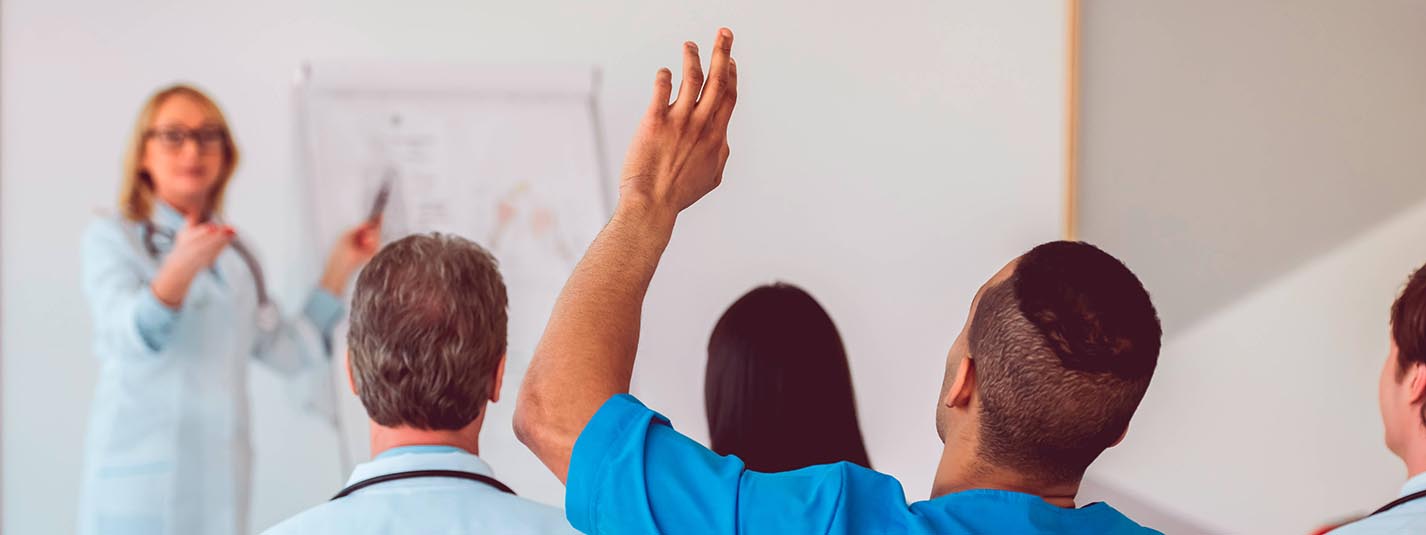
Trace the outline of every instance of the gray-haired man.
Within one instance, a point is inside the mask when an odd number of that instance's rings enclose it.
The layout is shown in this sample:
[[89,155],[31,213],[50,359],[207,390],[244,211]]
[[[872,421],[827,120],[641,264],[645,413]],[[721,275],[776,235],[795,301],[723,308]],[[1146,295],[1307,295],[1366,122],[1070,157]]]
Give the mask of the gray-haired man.
[[349,334],[349,371],[353,388],[369,414],[372,460],[356,467],[345,490],[336,498],[277,525],[267,533],[573,533],[561,510],[516,497],[504,484],[494,478],[491,468],[477,456],[486,403],[498,401],[506,353],[506,290],[494,258],[480,246],[457,236],[433,234],[411,236],[385,246],[361,272],[354,293]]

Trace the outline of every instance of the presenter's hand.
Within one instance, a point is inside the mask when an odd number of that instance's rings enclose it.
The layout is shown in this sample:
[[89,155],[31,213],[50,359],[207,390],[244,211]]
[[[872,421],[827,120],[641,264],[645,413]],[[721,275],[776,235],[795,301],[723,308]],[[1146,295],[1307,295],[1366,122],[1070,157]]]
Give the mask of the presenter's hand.
[[341,296],[344,292],[346,284],[353,274],[374,256],[381,246],[381,223],[380,218],[364,222],[344,232],[333,247],[320,283],[323,288],[334,295]]
[[627,215],[637,214],[671,226],[678,213],[694,203],[719,185],[729,153],[727,130],[737,95],[737,68],[730,54],[734,35],[724,27],[716,37],[706,84],[696,45],[690,41],[684,44],[683,77],[676,100],[669,105],[672,90],[671,71],[661,68],[656,76],[653,99],[630,145],[621,175],[619,211]]
[[189,217],[184,227],[175,236],[173,248],[165,258],[151,285],[151,289],[159,301],[172,308],[176,308],[182,303],[191,282],[198,272],[213,265],[219,255],[233,240],[235,233],[231,227],[207,222],[200,223],[195,217]]

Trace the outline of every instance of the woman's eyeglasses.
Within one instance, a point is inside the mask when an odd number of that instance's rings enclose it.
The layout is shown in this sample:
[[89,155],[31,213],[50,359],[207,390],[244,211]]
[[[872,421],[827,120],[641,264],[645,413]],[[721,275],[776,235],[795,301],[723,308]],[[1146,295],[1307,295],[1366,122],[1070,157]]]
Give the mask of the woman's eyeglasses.
[[146,134],[147,139],[156,139],[164,149],[176,152],[182,148],[186,140],[192,139],[201,152],[216,150],[224,146],[227,136],[226,131],[221,128],[208,127],[192,130],[174,127],[150,130]]

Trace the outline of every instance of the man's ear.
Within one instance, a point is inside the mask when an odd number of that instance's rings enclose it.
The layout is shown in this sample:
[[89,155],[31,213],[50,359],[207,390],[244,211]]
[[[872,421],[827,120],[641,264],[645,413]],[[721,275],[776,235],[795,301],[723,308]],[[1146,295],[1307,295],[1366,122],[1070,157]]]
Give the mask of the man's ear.
[[507,357],[507,356],[503,354],[495,371],[495,375],[493,383],[493,387],[490,394],[490,399],[491,403],[499,401],[500,394],[503,383],[503,379]]
[[345,368],[350,390],[355,395],[359,395],[357,391],[351,366],[350,352],[348,350],[344,356]]
[[1409,397],[1412,404],[1420,403],[1426,400],[1426,364],[1417,363],[1413,363],[1410,370],[1409,385]]
[[975,387],[974,364],[972,357],[965,357],[959,362],[954,380],[947,392],[946,397],[942,402],[947,408],[963,408],[969,405]]
[[1126,438],[1128,431],[1128,426],[1126,426],[1124,430],[1120,435],[1109,447],[1113,447],[1119,445]]

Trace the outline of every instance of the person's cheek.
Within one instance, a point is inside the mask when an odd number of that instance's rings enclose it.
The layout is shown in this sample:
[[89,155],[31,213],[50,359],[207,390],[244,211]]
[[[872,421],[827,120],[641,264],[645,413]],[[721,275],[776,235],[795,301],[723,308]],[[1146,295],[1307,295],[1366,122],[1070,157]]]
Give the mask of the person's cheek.
[[211,181],[216,182],[225,164],[225,156],[220,152],[209,156],[204,166],[209,176]]

